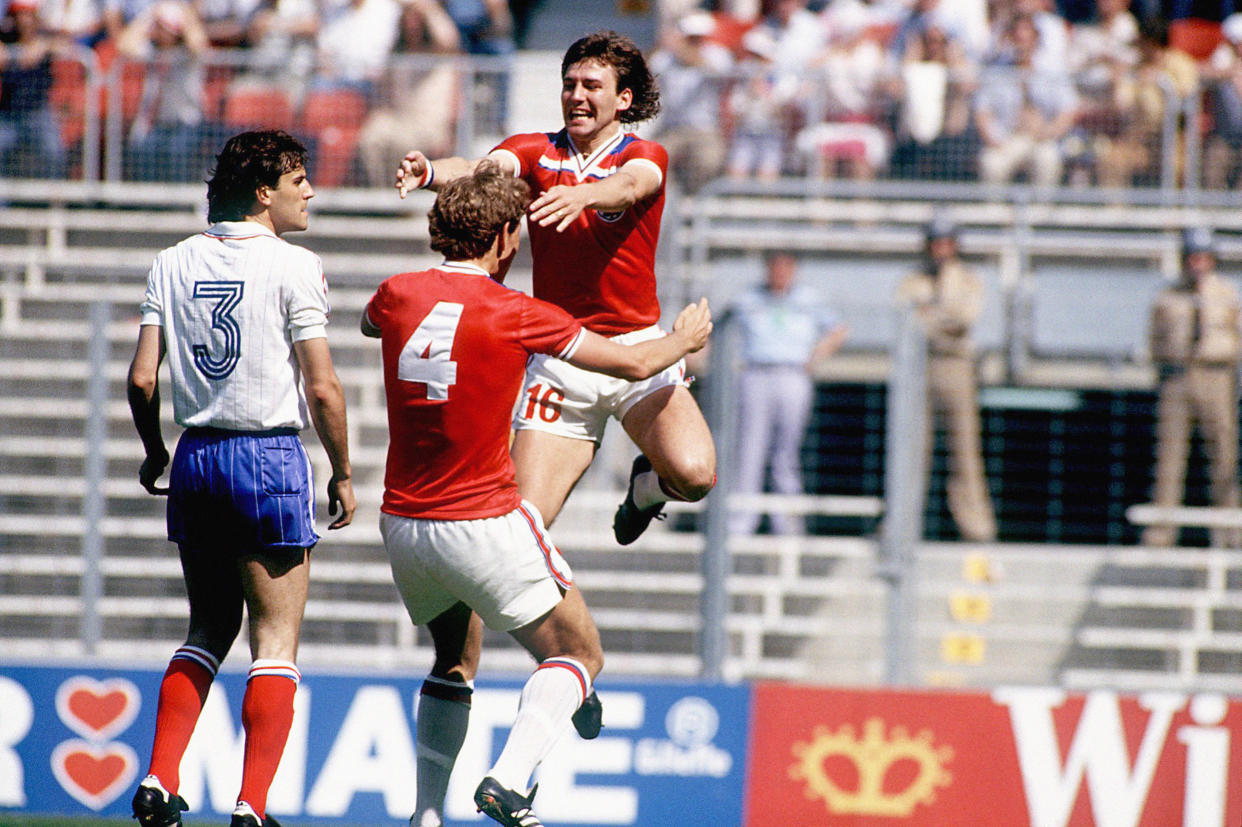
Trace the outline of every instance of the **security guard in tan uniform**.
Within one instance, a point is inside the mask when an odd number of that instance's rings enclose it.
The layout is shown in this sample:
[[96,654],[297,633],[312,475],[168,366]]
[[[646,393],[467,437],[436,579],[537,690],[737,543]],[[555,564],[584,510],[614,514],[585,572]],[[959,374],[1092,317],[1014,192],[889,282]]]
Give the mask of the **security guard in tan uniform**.
[[947,216],[936,215],[925,229],[925,267],[905,278],[898,290],[899,303],[912,307],[928,339],[928,392],[930,413],[928,417],[927,468],[934,443],[932,427],[937,419],[943,420],[949,450],[948,507],[963,540],[990,541],[996,538],[996,524],[983,464],[974,357],[971,328],[981,313],[984,293],[981,279],[961,262],[958,253],[957,228]]
[[[1150,331],[1151,356],[1158,369],[1157,436],[1155,480],[1152,498],[1155,505],[1172,507],[1182,502],[1191,425],[1197,423],[1204,440],[1210,466],[1211,498],[1214,506],[1238,506],[1238,425],[1237,368],[1242,349],[1239,326],[1242,310],[1236,290],[1217,275],[1215,246],[1211,229],[1196,226],[1182,233],[1182,276],[1178,283],[1162,291],[1152,309]],[[1142,533],[1144,545],[1172,546],[1178,537],[1175,525],[1151,525]],[[1213,531],[1213,545],[1239,546],[1238,530]]]

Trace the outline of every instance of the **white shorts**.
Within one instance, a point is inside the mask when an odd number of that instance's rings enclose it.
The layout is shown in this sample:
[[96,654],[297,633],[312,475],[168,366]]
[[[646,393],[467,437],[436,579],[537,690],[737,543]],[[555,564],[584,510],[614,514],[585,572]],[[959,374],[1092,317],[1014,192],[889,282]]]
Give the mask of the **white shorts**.
[[547,534],[541,515],[534,506],[525,501],[514,511],[495,517],[470,520],[416,519],[381,513],[380,527],[394,578],[410,617],[417,626],[427,623],[460,601],[479,614],[487,626],[498,631],[508,632],[534,621],[555,607],[562,597],[562,591],[572,587],[572,571]]
[[[637,402],[661,388],[687,386],[684,359],[646,380],[633,382],[578,368],[564,361],[545,355],[534,355],[528,362],[523,393],[518,399],[513,426],[514,430],[534,429],[572,438],[600,442],[610,415],[620,421]],[[662,328],[653,326],[612,337],[613,341],[623,344],[633,344],[666,335]]]

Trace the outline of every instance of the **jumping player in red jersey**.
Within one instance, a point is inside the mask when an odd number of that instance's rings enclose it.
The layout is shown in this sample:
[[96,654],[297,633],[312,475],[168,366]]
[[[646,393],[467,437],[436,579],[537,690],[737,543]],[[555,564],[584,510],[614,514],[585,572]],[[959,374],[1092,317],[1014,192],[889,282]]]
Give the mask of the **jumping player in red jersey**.
[[[627,344],[661,336],[654,264],[665,191],[667,154],[661,145],[639,138],[626,127],[654,116],[660,107],[657,88],[640,51],[628,38],[609,32],[589,35],[572,44],[563,58],[561,102],[565,127],[560,132],[512,135],[487,156],[529,183],[536,196],[529,209],[534,295],[566,309],[589,330]],[[592,462],[609,416],[616,417],[642,452],[633,465],[627,496],[614,517],[614,534],[622,545],[635,541],[669,499],[696,501],[707,495],[715,481],[715,451],[710,431],[686,384],[683,363],[641,383],[609,379],[577,369],[554,356],[537,356],[531,361],[514,425],[516,432],[512,448],[519,490],[551,524],[575,484]],[[402,196],[415,187],[435,189],[475,169],[482,159],[449,158],[432,161],[415,149],[400,162],[396,185]]]
[[363,334],[381,338],[390,435],[381,526],[394,577],[413,623],[428,625],[436,651],[435,662],[421,690],[417,720],[417,804],[412,827],[440,827],[449,776],[466,731],[482,636],[481,623],[513,635],[540,663],[522,692],[518,714],[500,757],[475,791],[476,806],[501,824],[537,827],[528,779],[588,696],[604,661],[598,632],[567,565],[547,534],[538,508],[520,497],[508,448],[510,415],[530,354],[549,354],[584,368],[635,381],[655,375],[705,345],[712,324],[705,299],[681,311],[670,334],[625,347],[587,330],[566,311],[501,285],[518,247],[520,221],[529,201],[529,187],[489,162],[443,188],[429,215],[432,248],[447,255],[445,263],[431,270],[394,276],[383,283],[368,304],[362,322]]

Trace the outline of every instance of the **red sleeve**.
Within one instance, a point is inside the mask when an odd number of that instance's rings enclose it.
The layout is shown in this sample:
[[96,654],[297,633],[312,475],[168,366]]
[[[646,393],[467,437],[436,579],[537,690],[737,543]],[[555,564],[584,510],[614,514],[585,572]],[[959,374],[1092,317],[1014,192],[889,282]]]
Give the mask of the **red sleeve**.
[[382,328],[389,294],[389,281],[385,280],[368,302],[364,310],[365,316],[375,327]]
[[518,294],[521,302],[518,338],[528,352],[560,356],[573,350],[583,326],[564,310],[554,305],[523,294]]
[[666,149],[660,144],[654,141],[640,140],[633,140],[623,148],[621,155],[621,165],[636,160],[649,161],[657,167],[660,174],[662,187],[667,178],[668,164],[668,154]]
[[495,147],[492,152],[499,150],[507,151],[517,159],[520,165],[517,177],[525,178],[529,176],[549,142],[549,136],[544,133],[523,133],[508,137]]

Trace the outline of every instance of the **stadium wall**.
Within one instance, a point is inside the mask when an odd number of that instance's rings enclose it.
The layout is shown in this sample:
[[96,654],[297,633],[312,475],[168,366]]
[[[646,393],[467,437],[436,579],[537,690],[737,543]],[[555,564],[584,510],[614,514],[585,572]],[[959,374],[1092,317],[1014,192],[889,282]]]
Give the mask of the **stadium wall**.
[[[1111,827],[1236,825],[1242,816],[1242,701],[1211,693],[1073,693],[1054,688],[1010,687],[984,692],[819,689],[776,682],[740,684],[606,680],[601,686],[606,728],[594,742],[566,735],[538,772],[540,816],[553,824],[746,827],[845,825]],[[147,670],[0,664],[0,816],[36,813],[124,818],[150,742],[160,672]],[[413,809],[414,712],[421,676],[314,673],[301,685],[292,735],[268,805],[287,824],[401,824]],[[182,767],[182,795],[191,803],[190,823],[230,812],[239,778],[243,734],[235,712],[246,675],[238,671],[219,675]],[[473,785],[498,753],[520,693],[520,682],[484,680],[478,685],[470,728],[449,793],[447,817],[454,824],[481,821],[469,799]]]

